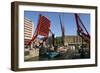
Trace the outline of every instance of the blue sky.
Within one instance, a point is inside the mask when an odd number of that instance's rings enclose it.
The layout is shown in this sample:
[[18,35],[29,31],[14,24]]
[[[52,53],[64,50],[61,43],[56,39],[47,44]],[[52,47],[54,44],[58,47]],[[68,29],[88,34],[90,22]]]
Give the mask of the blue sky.
[[[73,13],[63,13],[57,12],[59,13],[55,12],[42,12],[28,11],[24,11],[24,17],[28,18],[29,19],[33,22],[34,26],[35,29],[38,23],[39,15],[40,14],[41,14],[48,17],[51,22],[51,27],[50,28],[55,35],[56,36],[61,36],[61,28],[59,16],[61,17],[62,22],[64,25],[65,31],[65,35],[77,35],[77,31],[76,33],[77,30],[75,18]],[[89,33],[90,33],[90,14],[87,14],[83,13],[85,14],[80,13],[79,15],[81,19]]]

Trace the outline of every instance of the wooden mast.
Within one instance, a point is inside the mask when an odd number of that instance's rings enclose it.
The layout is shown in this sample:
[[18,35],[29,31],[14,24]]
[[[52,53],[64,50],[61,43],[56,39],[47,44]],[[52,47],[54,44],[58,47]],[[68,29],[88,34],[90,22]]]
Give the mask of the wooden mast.
[[64,47],[64,39],[65,37],[64,26],[61,19],[61,16],[59,15],[60,22],[61,26],[62,36],[62,43]]

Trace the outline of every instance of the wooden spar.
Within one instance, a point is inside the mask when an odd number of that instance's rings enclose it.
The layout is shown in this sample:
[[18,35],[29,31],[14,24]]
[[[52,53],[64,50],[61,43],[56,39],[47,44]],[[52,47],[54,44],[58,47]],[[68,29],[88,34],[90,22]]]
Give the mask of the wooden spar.
[[62,43],[64,47],[64,39],[65,37],[64,26],[61,20],[61,16],[59,15],[60,22],[61,26],[62,36]]
[[[76,24],[77,25],[77,32],[79,36],[81,36],[84,40],[89,43],[90,42],[90,36],[85,26],[84,25],[79,16],[78,16],[78,14],[75,14]],[[84,32],[83,28],[85,29],[86,33]],[[82,28],[82,27],[84,27]]]
[[54,47],[55,43],[55,35],[50,29],[50,31],[52,35],[52,44]]
[[[86,28],[78,15],[76,16],[78,17],[80,22],[87,33],[89,35],[89,34]],[[89,36],[89,37],[90,37],[91,36]]]

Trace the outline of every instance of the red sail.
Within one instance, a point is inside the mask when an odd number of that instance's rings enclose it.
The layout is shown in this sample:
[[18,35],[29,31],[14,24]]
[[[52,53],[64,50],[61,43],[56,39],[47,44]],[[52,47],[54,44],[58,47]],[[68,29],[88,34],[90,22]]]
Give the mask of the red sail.
[[43,36],[48,37],[48,36],[50,29],[50,20],[46,17],[42,15],[40,15],[39,20],[36,31],[35,32],[32,38],[29,42],[28,45],[29,45],[33,42],[31,41],[35,41],[34,40],[38,35],[42,35]]
[[47,36],[48,36],[50,27],[50,21],[47,17],[40,15],[40,17],[37,30],[38,35]]

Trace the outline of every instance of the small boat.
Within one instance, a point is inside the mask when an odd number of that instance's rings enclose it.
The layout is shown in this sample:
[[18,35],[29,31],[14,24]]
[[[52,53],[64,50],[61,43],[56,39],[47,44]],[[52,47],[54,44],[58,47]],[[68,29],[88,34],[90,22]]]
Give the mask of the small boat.
[[52,59],[57,57],[61,55],[60,54],[59,52],[53,52],[55,51],[51,52],[47,52],[46,54],[48,57],[48,58]]

